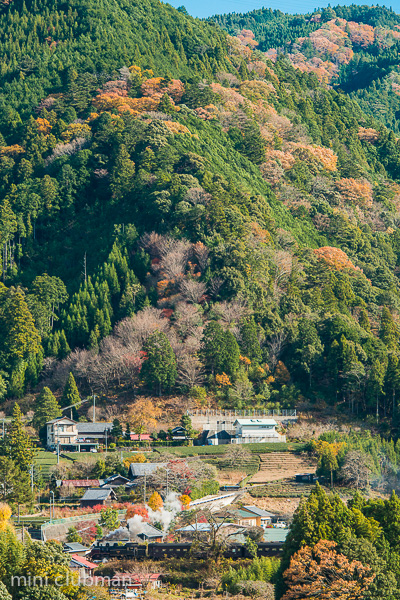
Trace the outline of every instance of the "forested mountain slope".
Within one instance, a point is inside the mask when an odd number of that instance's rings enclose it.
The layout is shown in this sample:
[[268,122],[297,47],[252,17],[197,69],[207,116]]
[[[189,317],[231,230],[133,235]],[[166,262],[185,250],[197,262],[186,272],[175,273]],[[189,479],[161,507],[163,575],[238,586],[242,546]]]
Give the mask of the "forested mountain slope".
[[[314,73],[303,73],[282,56],[273,62],[241,40],[157,2],[104,2],[99,13],[76,22],[74,12],[90,15],[96,8],[87,0],[63,8],[60,4],[34,4],[4,6],[0,21],[5,59],[0,154],[0,230],[3,282],[0,286],[1,397],[19,397],[44,377],[55,392],[73,372],[82,391],[98,391],[106,396],[113,390],[188,393],[201,400],[208,394],[226,407],[292,405],[304,396],[315,402],[345,403],[346,410],[396,417],[400,378],[399,351],[399,187],[400,146],[395,134],[366,115],[350,97],[321,85]],[[129,19],[137,13],[143,15],[131,29]],[[115,40],[109,53],[101,39]]]
[[364,111],[381,119],[383,123],[398,132],[400,116],[400,80],[399,63],[400,17],[391,10],[381,7],[358,6],[357,5],[326,8],[321,11],[303,15],[289,15],[267,9],[260,9],[244,14],[218,15],[211,20],[224,28],[232,35],[239,35],[275,61],[277,55],[282,53],[286,55],[294,66],[305,72],[314,72],[321,82],[330,84],[349,93],[358,100]]

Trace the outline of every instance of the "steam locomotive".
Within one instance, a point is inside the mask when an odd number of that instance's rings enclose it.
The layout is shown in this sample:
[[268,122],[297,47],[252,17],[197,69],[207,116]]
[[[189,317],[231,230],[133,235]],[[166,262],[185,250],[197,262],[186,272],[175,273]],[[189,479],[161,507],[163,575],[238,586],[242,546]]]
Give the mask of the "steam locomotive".
[[[90,556],[92,561],[101,561],[105,559],[146,559],[159,560],[172,557],[176,558],[189,556],[192,546],[192,542],[168,543],[158,543],[140,544],[132,542],[121,543],[117,542],[101,543],[97,542],[91,547]],[[223,553],[226,558],[236,559],[253,558],[245,544],[238,544],[229,545]],[[258,556],[278,556],[282,552],[283,542],[258,542]],[[207,558],[207,552],[196,551],[196,556]]]

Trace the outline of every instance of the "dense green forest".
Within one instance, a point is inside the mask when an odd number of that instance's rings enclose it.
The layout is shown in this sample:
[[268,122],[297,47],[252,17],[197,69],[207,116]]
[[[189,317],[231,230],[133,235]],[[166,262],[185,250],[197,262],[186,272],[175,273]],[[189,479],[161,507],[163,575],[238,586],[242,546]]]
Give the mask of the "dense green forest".
[[[214,24],[199,21],[156,1],[93,3],[81,0],[65,5],[44,1],[3,4],[0,18],[2,63],[0,163],[0,237],[2,250],[0,296],[0,398],[17,398],[43,382],[57,394],[72,372],[82,393],[97,391],[107,397],[114,390],[188,394],[202,403],[213,399],[225,407],[292,406],[304,401],[340,406],[351,414],[365,414],[394,426],[397,421],[400,384],[399,269],[400,147],[394,132],[364,113],[353,97],[321,84],[316,74],[296,69],[285,54],[274,61],[254,47],[251,36],[228,36]],[[390,24],[398,17],[384,10]]]
[[[365,112],[380,119],[388,127],[399,133],[400,100],[399,91],[400,78],[399,73],[399,63],[400,17],[393,10],[378,6],[371,7],[351,5],[330,7],[304,15],[290,15],[266,8],[255,10],[245,14],[234,13],[214,16],[208,21],[215,22],[232,35],[238,35],[250,41],[251,45],[274,59],[279,54],[285,54],[293,65],[306,72],[314,72],[321,82],[329,83],[355,98]],[[254,41],[249,38],[250,32],[254,35]]]

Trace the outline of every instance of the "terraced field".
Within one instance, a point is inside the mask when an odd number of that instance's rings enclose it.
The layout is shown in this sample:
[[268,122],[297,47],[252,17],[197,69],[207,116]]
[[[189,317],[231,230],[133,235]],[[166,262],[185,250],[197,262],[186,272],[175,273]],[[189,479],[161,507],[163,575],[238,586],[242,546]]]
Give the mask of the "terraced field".
[[303,472],[315,473],[316,469],[316,461],[306,454],[298,454],[287,452],[272,452],[270,453],[260,454],[260,467],[257,473],[254,474],[249,483],[266,483],[292,477],[298,473],[305,473]]

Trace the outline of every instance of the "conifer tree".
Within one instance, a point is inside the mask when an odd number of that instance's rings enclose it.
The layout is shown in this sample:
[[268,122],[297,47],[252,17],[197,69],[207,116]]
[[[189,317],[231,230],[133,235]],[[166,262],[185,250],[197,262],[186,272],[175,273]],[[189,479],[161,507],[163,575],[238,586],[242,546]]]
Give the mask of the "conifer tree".
[[252,361],[259,363],[262,359],[261,349],[257,334],[257,328],[253,315],[251,317],[243,320],[240,327],[241,347],[242,353]]
[[395,323],[388,307],[384,306],[382,310],[381,319],[380,330],[379,334],[380,338],[385,344],[389,349],[396,349],[398,344],[399,338],[399,331]]
[[54,395],[48,387],[44,387],[42,391],[37,398],[35,404],[35,413],[32,421],[35,428],[39,430],[42,427],[49,421],[62,415],[61,409]]
[[176,360],[174,352],[168,339],[164,333],[157,331],[151,335],[145,343],[143,349],[146,354],[146,358],[143,363],[141,373],[147,385],[155,388],[160,396],[163,389],[170,390],[175,383],[177,377]]
[[18,466],[24,471],[28,471],[31,467],[33,463],[35,455],[35,451],[28,435],[22,422],[22,414],[19,406],[16,402],[14,406],[10,430],[7,443],[8,445],[8,453],[10,458],[15,461]]
[[81,399],[79,393],[73,374],[70,372],[67,379],[63,392],[61,403],[63,407],[75,405],[75,409],[79,408],[81,403]]
[[113,426],[111,432],[112,437],[116,439],[117,439],[123,436],[123,430],[120,422],[117,418],[113,420]]

